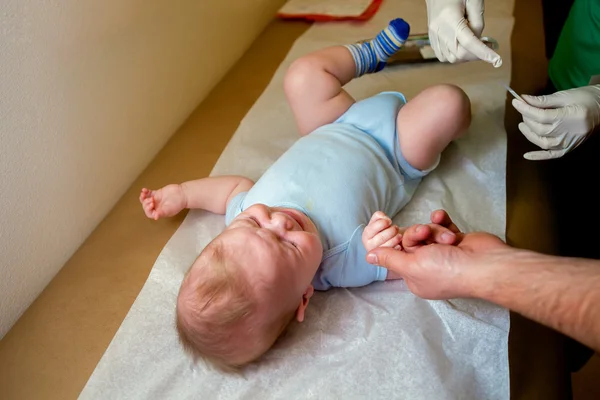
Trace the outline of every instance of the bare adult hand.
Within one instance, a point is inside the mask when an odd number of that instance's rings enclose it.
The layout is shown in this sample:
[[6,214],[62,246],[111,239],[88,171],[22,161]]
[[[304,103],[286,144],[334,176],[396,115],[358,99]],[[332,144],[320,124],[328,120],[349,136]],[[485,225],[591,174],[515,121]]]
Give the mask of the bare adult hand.
[[488,277],[485,273],[486,268],[497,261],[503,260],[505,255],[514,250],[493,234],[477,232],[468,234],[457,233],[458,239],[458,245],[451,245],[435,243],[419,247],[413,252],[402,251],[386,248],[379,248],[372,251],[367,255],[367,261],[386,268],[403,278],[411,291],[417,296],[429,299],[443,299],[463,297],[473,297],[473,286],[484,284]]

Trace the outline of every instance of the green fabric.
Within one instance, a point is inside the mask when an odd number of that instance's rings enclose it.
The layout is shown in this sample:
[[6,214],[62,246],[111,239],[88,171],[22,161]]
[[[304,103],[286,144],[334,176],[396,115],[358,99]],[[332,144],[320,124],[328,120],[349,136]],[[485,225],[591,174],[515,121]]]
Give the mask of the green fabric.
[[549,64],[549,76],[557,90],[564,90],[588,85],[592,77],[600,74],[600,0],[575,0],[561,33],[553,56]]

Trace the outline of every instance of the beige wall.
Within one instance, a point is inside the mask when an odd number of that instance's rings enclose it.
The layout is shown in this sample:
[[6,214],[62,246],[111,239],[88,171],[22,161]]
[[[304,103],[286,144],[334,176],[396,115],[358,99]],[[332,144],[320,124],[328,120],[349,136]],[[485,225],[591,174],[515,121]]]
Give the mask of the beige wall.
[[53,1],[5,0],[0,3],[0,335],[1,338],[110,209],[126,189],[194,108],[245,50],[272,17],[284,0],[152,0],[57,0]]

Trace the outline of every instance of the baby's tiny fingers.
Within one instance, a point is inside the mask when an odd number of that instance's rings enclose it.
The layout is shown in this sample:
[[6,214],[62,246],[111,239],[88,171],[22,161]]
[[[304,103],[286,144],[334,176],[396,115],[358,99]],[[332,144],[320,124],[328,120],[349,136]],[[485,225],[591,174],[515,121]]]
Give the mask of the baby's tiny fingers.
[[144,207],[144,210],[143,210],[146,217],[151,218],[153,218],[152,214],[153,212],[153,210],[147,207]]
[[383,219],[389,219],[391,222],[391,220],[386,214],[381,211],[376,211],[372,216],[369,222],[369,224],[373,223],[378,220]]
[[369,223],[365,228],[362,236],[368,240],[371,239],[382,231],[389,227],[392,223],[391,219],[386,218],[382,218]]
[[144,209],[151,210],[155,209],[155,204],[154,199],[150,197],[144,200],[143,205]]
[[400,234],[396,234],[395,236],[383,244],[378,247],[388,247],[395,248],[401,244],[402,242],[402,235]]
[[[373,237],[369,242],[371,248],[379,247],[390,241],[394,240],[394,239],[398,234],[397,226],[393,225],[382,231]],[[392,245],[387,247],[393,247]]]

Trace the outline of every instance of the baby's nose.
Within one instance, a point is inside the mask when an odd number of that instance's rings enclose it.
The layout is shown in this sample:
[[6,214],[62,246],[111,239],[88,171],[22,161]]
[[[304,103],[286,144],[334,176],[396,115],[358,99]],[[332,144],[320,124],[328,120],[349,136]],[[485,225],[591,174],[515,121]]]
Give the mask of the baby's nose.
[[276,229],[283,231],[288,231],[293,229],[293,222],[286,216],[280,213],[275,213],[271,214],[271,222]]

